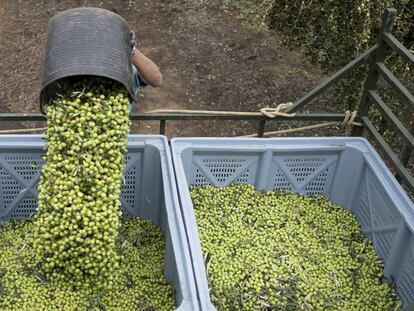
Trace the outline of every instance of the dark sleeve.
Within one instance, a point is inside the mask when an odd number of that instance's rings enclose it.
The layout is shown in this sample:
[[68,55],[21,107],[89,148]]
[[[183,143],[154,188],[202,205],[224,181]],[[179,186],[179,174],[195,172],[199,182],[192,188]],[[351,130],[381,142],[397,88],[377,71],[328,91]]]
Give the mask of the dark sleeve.
[[140,87],[144,88],[145,87],[148,85],[144,80],[143,81],[139,74],[138,72],[137,74],[138,80]]

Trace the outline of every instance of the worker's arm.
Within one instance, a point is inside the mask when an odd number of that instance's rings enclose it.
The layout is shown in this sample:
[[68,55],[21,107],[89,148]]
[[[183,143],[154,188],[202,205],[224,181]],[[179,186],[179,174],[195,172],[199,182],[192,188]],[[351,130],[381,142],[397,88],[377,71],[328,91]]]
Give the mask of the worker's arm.
[[136,49],[134,54],[132,56],[132,62],[139,72],[139,76],[144,82],[153,87],[159,87],[162,83],[162,75],[159,69],[155,63],[150,59],[143,54],[143,53]]

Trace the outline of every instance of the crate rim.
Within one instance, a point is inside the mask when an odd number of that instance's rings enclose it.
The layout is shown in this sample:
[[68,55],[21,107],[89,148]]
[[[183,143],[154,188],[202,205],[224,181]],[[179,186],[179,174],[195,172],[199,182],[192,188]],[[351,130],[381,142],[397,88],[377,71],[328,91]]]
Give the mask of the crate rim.
[[[378,153],[366,138],[360,137],[283,137],[271,138],[237,137],[233,138],[225,137],[179,137],[171,139],[171,149],[176,176],[179,169],[177,165],[179,161],[175,158],[180,155],[183,151],[196,145],[197,149],[201,151],[211,150],[216,152],[221,150],[222,152],[239,150],[241,147],[245,149],[241,153],[251,152],[252,153],[271,149],[271,150],[280,152],[289,151],[289,148],[295,147],[295,151],[306,151],[312,149],[314,152],[316,146],[319,150],[326,151],[330,150],[335,151],[342,150],[346,148],[353,148],[358,150],[363,153],[366,163],[380,179],[385,181],[384,186],[387,192],[391,191],[399,201],[397,207],[399,211],[403,216],[408,227],[412,234],[414,234],[414,203],[409,197]],[[276,141],[285,144],[279,146],[275,146]],[[178,181],[176,186],[180,189]],[[321,143],[325,144],[325,146],[318,145]],[[219,145],[220,141],[225,144]],[[214,142],[214,146],[209,144]],[[385,174],[387,178],[382,178]],[[300,144],[304,142],[307,144]]]

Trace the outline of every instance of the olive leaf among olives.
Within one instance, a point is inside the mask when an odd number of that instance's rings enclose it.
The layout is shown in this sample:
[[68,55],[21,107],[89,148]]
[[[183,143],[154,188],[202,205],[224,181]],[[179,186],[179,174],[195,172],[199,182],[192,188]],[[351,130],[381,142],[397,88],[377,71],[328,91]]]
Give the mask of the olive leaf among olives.
[[391,285],[381,282],[382,265],[374,250],[372,243],[361,233],[361,229],[355,216],[322,196],[308,197],[286,191],[273,192],[269,191],[257,192],[252,185],[233,185],[223,188],[208,186],[192,186],[190,192],[193,203],[209,283],[212,302],[220,310],[396,310],[402,309],[402,305]]

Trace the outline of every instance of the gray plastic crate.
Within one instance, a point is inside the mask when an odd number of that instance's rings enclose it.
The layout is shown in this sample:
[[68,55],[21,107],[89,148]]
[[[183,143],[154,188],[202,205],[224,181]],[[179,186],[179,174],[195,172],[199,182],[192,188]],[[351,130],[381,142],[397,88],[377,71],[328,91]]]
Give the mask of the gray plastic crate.
[[[186,236],[178,201],[170,152],[166,139],[162,136],[150,136],[130,135],[128,142],[128,153],[126,157],[127,164],[125,172],[125,179],[124,190],[122,194],[122,209],[130,215],[152,220],[156,225],[162,228],[166,239],[166,253],[164,274],[168,282],[174,285],[177,310],[198,310],[199,308],[196,290]],[[16,135],[10,136],[0,135],[0,220],[19,219],[27,218],[36,211],[37,185],[42,164],[44,140],[41,135]]]
[[405,305],[414,303],[414,205],[375,151],[365,139],[357,138],[284,138],[272,139],[178,138],[171,141],[171,145],[180,201],[189,240],[196,280],[203,310],[214,309],[210,301],[209,292],[195,217],[189,191],[189,185],[212,184],[223,187],[233,183],[245,183],[254,185],[257,190],[268,190],[287,189],[307,195],[321,194],[326,195],[334,202],[342,206],[357,216],[364,232],[373,242],[378,255],[382,258],[385,265],[383,274],[386,279],[394,282],[398,293]]

